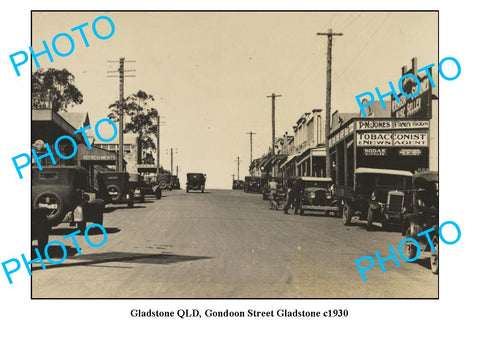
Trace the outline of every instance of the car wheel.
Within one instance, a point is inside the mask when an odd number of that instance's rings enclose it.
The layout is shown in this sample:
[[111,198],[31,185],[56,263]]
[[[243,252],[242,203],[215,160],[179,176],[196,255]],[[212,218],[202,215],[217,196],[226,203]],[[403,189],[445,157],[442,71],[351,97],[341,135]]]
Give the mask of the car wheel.
[[127,205],[129,208],[133,208],[134,206],[134,201],[133,200],[129,200],[127,203]]
[[353,212],[351,206],[347,203],[345,203],[343,207],[343,211],[342,218],[344,226],[347,226],[351,224],[351,220],[353,215]]
[[157,190],[155,194],[157,201],[159,198],[160,200],[162,196],[162,192],[161,190]]
[[[405,257],[406,258],[410,260],[411,259],[415,258],[417,254],[417,248],[414,244],[413,242],[404,242],[402,245],[402,252]],[[406,232],[406,238],[412,238],[412,235],[411,230],[409,227]]]
[[367,220],[367,230],[371,230],[373,225],[374,210],[370,208],[368,209]]
[[436,251],[431,253],[430,260],[431,269],[433,274],[438,274],[439,270],[439,244],[438,237],[436,236],[434,236],[432,240],[433,245]]
[[189,189],[187,187],[186,192],[187,193],[189,193]]
[[64,216],[63,211],[64,213],[64,202],[62,198],[55,192],[51,191],[47,191],[41,193],[35,198],[33,206],[36,208],[42,207],[46,207],[48,210],[46,217],[49,223],[56,224],[60,223]]

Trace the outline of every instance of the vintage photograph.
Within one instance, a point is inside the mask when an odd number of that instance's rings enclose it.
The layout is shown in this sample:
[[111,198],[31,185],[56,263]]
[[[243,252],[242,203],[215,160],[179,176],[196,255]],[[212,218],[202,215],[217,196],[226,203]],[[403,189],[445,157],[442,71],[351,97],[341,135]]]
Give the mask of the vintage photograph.
[[[438,199],[438,120],[439,82],[438,11],[110,11],[32,11],[31,72],[31,175],[32,259],[39,253],[41,260],[32,263],[32,298],[206,298],[237,299],[251,298],[290,299],[438,298],[439,262]],[[26,64],[15,69],[28,77],[30,70]],[[19,175],[30,170],[16,165]],[[445,69],[455,63],[447,59]]]

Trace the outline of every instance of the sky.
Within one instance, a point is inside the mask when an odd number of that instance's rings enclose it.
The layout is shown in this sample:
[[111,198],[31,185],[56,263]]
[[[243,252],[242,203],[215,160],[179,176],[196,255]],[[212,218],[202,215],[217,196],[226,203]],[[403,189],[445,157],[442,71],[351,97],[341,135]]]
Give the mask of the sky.
[[[326,61],[327,39],[315,33],[331,30],[344,34],[333,40],[332,86],[332,111],[360,112],[354,96],[378,87],[388,93],[388,82],[398,83],[403,65],[411,66],[411,57],[417,57],[419,68],[432,63],[438,65],[438,17],[436,12],[106,12],[34,12],[32,20],[32,48],[41,52],[43,39],[50,45],[54,36],[86,22],[85,33],[90,45],[87,49],[78,33],[70,33],[75,42],[75,51],[68,57],[54,56],[54,62],[50,62],[47,56],[38,57],[42,68],[67,68],[75,77],[75,84],[83,94],[84,102],[71,108],[72,112],[88,112],[92,123],[107,116],[109,105],[119,98],[118,78],[106,77],[119,66],[112,62],[122,57],[136,62],[127,63],[125,68],[136,70],[125,81],[125,97],[141,89],[154,96],[153,106],[165,117],[166,125],[161,128],[161,163],[169,169],[170,159],[166,149],[172,147],[177,150],[174,156],[174,166],[178,165],[180,179],[184,184],[186,172],[207,172],[207,188],[230,188],[232,177],[237,172],[236,157],[240,157],[240,178],[247,176],[250,157],[249,131],[253,131],[253,158],[259,157],[267,151],[271,141],[271,99],[266,97],[274,93],[282,95],[276,101],[276,135],[293,134],[292,127],[302,114],[316,108],[325,109]],[[115,23],[115,33],[107,41],[96,38],[91,29],[92,22],[100,15],[107,15]],[[98,30],[102,35],[110,31],[105,21],[99,21]],[[59,38],[57,46],[62,52],[69,49]]]

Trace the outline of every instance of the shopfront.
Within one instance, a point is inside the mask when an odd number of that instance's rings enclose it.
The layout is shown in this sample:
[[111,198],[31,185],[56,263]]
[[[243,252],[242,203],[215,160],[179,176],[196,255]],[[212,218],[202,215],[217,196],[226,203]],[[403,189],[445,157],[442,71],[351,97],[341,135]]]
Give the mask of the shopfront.
[[429,120],[394,118],[352,118],[329,136],[330,154],[332,161],[332,176],[338,185],[343,185],[347,186],[352,184],[354,170],[360,167],[405,170],[413,172],[429,169]]

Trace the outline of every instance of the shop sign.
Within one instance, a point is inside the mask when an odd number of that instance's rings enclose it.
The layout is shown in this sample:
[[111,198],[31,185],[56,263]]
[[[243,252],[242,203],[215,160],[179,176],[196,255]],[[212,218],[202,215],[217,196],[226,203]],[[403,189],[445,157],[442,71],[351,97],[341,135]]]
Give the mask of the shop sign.
[[386,156],[387,154],[387,149],[385,148],[364,148],[363,151],[363,155],[366,156]]
[[[391,116],[396,118],[413,117],[418,117],[431,118],[431,103],[432,99],[431,92],[431,87],[427,76],[421,79],[421,90],[419,94],[413,98],[409,98],[405,97],[402,93],[398,94],[399,102],[396,101],[393,95],[391,95]],[[411,93],[415,93],[417,87],[413,85]]]
[[398,153],[400,157],[401,156],[421,156],[422,154],[422,150],[420,149],[399,149]]
[[116,156],[112,155],[82,155],[84,156],[80,159],[87,161],[87,160],[92,161],[102,161],[106,160],[109,161],[111,160],[116,161]]
[[392,138],[392,134],[391,132],[383,133],[375,133],[371,132],[373,133],[359,133],[357,136],[357,146],[393,146]]
[[370,130],[393,129],[412,129],[429,128],[429,121],[427,120],[368,120],[365,119],[357,121],[357,130]]
[[428,146],[428,133],[424,132],[415,132],[417,133],[409,132],[398,132],[394,134],[393,143],[394,146]]

